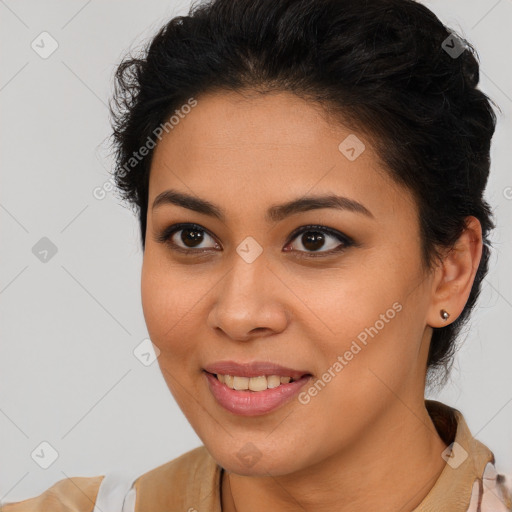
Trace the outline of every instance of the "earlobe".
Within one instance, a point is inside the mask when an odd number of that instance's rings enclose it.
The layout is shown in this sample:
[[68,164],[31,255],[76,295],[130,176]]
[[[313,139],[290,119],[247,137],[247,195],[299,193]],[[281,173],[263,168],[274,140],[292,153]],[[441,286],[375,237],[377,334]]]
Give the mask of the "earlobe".
[[466,217],[466,228],[452,248],[447,251],[435,272],[436,276],[433,282],[432,297],[430,309],[428,313],[427,322],[431,327],[442,327],[454,321],[462,312],[469,297],[482,254],[482,232],[480,222],[474,216]]

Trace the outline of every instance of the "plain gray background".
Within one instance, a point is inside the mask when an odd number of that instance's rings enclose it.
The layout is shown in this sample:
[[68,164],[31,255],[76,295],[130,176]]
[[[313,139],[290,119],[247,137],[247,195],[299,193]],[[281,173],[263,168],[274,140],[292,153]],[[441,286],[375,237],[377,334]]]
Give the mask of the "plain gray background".
[[[110,129],[106,104],[110,95],[113,69],[125,51],[146,41],[170,17],[188,12],[188,1],[28,1],[0,0],[1,73],[0,78],[1,129],[1,177],[0,200],[1,241],[0,290],[1,338],[0,369],[0,499],[12,501],[36,495],[66,476],[94,476],[121,467],[138,475],[202,444],[173,400],[156,363],[146,367],[132,352],[147,336],[140,301],[140,273],[142,258],[136,217],[110,192],[101,200],[94,198],[93,190],[107,183],[112,163],[104,147]],[[493,163],[487,198],[495,210],[498,226],[493,234],[494,248],[491,266],[470,331],[458,355],[450,382],[436,398],[463,411],[472,433],[494,451],[498,469],[512,473],[512,272],[512,175],[511,171],[512,109],[512,0],[440,0],[424,2],[447,24],[475,44],[481,59],[481,88],[501,106],[492,152]],[[58,251],[43,263],[34,253],[45,236]],[[49,51],[55,40],[58,49],[45,59],[30,46],[34,40],[39,52]],[[53,456],[45,441],[55,449],[59,457],[46,469],[41,468]]]

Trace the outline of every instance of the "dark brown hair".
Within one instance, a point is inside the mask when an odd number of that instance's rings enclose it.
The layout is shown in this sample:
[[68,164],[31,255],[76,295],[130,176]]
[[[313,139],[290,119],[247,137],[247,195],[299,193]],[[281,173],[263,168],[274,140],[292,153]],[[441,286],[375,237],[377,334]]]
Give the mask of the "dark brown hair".
[[482,225],[484,245],[482,257],[468,301],[461,315],[447,326],[434,329],[427,366],[431,371],[443,366],[447,377],[455,348],[455,340],[475,304],[489,261],[489,232],[494,226],[490,209],[483,196],[490,168],[489,151],[496,120],[489,98],[478,89],[479,69],[476,53],[469,43],[449,29],[426,7],[412,0],[213,0],[192,6],[188,16],[178,16],[166,22],[139,56],[127,56],[117,68],[111,110],[116,167],[114,179],[121,194],[138,212],[143,250],[145,246],[149,175],[153,150],[134,165],[126,165],[147,141],[155,139],[155,130],[192,97],[214,91],[287,91],[323,106],[327,112],[337,113],[344,124],[360,130],[371,137],[378,154],[392,178],[412,191],[418,205],[424,257],[428,268],[440,256],[440,249],[450,248],[463,232],[466,216],[476,216]]

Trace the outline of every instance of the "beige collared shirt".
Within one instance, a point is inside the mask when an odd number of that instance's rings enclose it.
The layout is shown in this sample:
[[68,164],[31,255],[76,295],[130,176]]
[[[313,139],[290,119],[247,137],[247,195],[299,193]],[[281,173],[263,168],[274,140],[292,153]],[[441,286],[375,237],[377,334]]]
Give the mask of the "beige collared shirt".
[[[122,478],[113,473],[106,476],[73,478],[61,480],[39,496],[15,503],[2,505],[1,512],[191,512],[196,511],[221,512],[221,479],[223,470],[214,460],[203,445],[134,479],[127,477]],[[496,472],[494,454],[479,441],[473,438],[461,413],[455,409],[436,401],[426,400],[426,407],[439,433],[449,447],[442,456],[447,462],[437,481],[418,507],[411,512],[501,512],[512,511],[512,474],[506,475]]]

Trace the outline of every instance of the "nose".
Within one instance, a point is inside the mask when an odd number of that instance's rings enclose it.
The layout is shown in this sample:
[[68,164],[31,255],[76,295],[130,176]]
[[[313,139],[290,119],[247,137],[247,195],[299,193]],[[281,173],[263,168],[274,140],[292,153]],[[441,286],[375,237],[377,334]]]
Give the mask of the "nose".
[[240,258],[227,273],[215,289],[216,296],[208,315],[208,326],[231,339],[241,341],[249,341],[255,338],[268,336],[282,332],[288,325],[290,318],[286,305],[286,298],[290,293],[277,277],[274,269],[269,266],[263,254],[250,264]]

